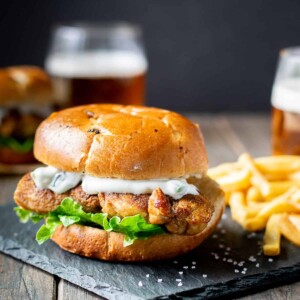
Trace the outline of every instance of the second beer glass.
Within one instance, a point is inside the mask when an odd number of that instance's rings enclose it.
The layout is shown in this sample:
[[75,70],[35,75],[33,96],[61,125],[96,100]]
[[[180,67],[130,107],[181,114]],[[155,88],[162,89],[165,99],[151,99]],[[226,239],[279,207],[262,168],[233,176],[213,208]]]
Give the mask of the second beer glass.
[[94,24],[79,24],[60,26],[54,30],[50,48],[46,61],[46,68],[52,77],[56,95],[56,100],[63,106],[67,106],[94,103],[115,103],[140,105],[144,103],[145,93],[145,78],[148,65],[143,46],[141,29],[137,26],[121,23],[104,25]]

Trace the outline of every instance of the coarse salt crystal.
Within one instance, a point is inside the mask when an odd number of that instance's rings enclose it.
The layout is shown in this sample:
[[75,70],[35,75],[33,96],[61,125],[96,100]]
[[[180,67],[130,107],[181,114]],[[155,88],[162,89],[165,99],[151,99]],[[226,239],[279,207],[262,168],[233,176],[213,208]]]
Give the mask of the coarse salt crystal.
[[223,244],[219,244],[219,248],[222,248],[220,249],[224,248],[224,245]]
[[176,279],[177,282],[181,282],[183,280],[181,279]]
[[273,259],[271,258],[268,259],[269,262],[273,262]]
[[228,255],[229,255],[229,252],[226,252],[223,254]]
[[146,276],[148,279],[150,275],[148,274],[146,274]]
[[192,261],[192,264],[195,265],[196,265],[196,261]]
[[191,269],[195,269],[196,267],[197,266],[192,266]]
[[181,274],[179,275],[182,275],[184,273],[181,271],[177,273]]
[[219,237],[217,236],[219,235],[215,234],[211,237],[215,239]]
[[202,274],[203,278],[207,278],[207,274],[203,274],[203,276]]
[[237,269],[234,270],[235,273],[239,273],[239,270]]
[[252,262],[256,262],[256,258],[254,256],[250,256],[248,260]]
[[260,265],[258,262],[256,265],[257,269]]
[[232,249],[229,247],[227,247],[226,250],[229,251]]
[[179,281],[178,286],[182,286],[183,285],[181,281],[180,283]]
[[245,274],[246,274],[246,271],[243,271],[240,273]]
[[159,283],[163,281],[162,279],[158,279],[157,282],[159,282]]
[[234,261],[231,259],[226,260],[230,263],[232,263]]
[[188,269],[188,266],[183,266],[184,269]]
[[143,285],[142,281],[139,281],[138,284],[138,286],[142,287]]
[[179,263],[175,260],[172,262],[175,264]]

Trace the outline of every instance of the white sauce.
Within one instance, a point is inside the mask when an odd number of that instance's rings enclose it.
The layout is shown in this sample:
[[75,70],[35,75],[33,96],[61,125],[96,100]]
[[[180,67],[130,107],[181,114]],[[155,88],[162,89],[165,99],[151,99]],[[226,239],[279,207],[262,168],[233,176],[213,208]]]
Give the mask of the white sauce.
[[79,173],[65,172],[49,166],[49,167],[36,168],[31,174],[37,188],[44,189],[49,189],[58,194],[63,193],[76,186],[82,181],[82,188],[85,193],[90,194],[98,194],[99,192],[116,193],[127,193],[138,194],[151,193],[154,189],[159,187],[165,194],[170,196],[175,199],[179,199],[187,194],[198,195],[199,193],[195,186],[187,183],[186,179],[181,178],[171,179],[134,180],[128,180],[109,178],[102,178],[85,175]]

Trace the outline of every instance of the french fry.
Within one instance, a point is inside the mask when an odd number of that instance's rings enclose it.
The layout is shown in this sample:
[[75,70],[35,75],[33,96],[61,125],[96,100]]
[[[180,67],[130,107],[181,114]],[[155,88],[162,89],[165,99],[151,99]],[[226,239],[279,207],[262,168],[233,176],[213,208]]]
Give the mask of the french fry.
[[246,189],[249,188],[250,184],[250,179],[251,173],[247,170],[239,170],[241,171],[236,171],[229,174],[225,176],[221,177],[216,180],[221,186],[224,191],[227,192]]
[[232,219],[239,223],[240,225],[244,226],[244,224],[246,217],[247,211],[245,201],[245,196],[243,192],[233,192],[230,197],[229,202],[231,209]]
[[292,223],[287,214],[284,214],[282,217],[280,224],[280,230],[282,234],[283,235],[290,241],[295,244],[295,245],[300,246],[300,232],[294,224]]
[[253,186],[249,188],[246,195],[246,200],[248,205],[252,203],[264,201],[264,199],[261,194],[260,190],[256,187]]
[[250,171],[252,175],[251,182],[253,185],[254,186],[260,189],[261,192],[264,196],[264,191],[269,189],[269,183],[263,175],[257,168],[253,159],[248,153],[245,153],[239,156],[238,162],[243,166]]
[[264,237],[264,241],[263,250],[265,255],[271,256],[275,256],[280,254],[280,240],[281,234],[280,227],[280,223],[282,216],[281,214],[273,214],[269,219],[266,226],[266,229]]
[[257,231],[263,229],[266,225],[269,217],[274,214],[281,213],[291,213],[300,212],[300,204],[289,201],[290,197],[295,193],[295,188],[291,188],[290,190],[274,199],[274,200],[266,204],[258,213],[254,218],[250,218],[246,219],[244,223],[247,230],[252,231]]
[[289,214],[289,219],[297,229],[299,232],[300,230],[300,214]]
[[208,175],[212,177],[218,182],[225,192],[226,203],[230,206],[233,219],[249,231],[257,231],[265,228],[264,243],[264,254],[271,256],[280,255],[280,237],[283,235],[295,244],[300,246],[300,156],[285,155],[279,156],[263,157],[255,159],[246,153],[241,155],[236,163],[225,163],[208,171]]
[[207,173],[208,176],[215,180],[219,178],[227,175],[233,171],[234,170],[238,170],[240,169],[238,163],[225,163],[216,167],[210,168]]
[[300,158],[299,156],[287,155],[282,155],[280,156],[274,156],[262,157],[255,159],[255,164],[259,170],[263,173],[278,174],[288,174],[300,171]]

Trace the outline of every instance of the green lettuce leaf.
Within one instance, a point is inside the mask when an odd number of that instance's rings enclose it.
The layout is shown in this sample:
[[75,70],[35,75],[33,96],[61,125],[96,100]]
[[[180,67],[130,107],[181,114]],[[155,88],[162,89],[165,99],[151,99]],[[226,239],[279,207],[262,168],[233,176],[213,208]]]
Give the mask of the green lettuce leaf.
[[16,139],[12,137],[8,137],[0,136],[0,146],[9,148],[16,152],[22,153],[26,153],[32,150],[33,148],[34,137],[27,138],[26,140],[22,141]]
[[48,240],[52,235],[59,224],[67,227],[73,224],[82,224],[94,227],[102,227],[104,230],[118,232],[124,234],[124,246],[128,246],[138,239],[146,239],[154,235],[165,233],[161,226],[150,224],[140,215],[125,217],[122,219],[116,216],[109,219],[106,213],[88,213],[84,212],[81,205],[76,202],[71,198],[65,198],[55,210],[47,214],[37,214],[19,207],[15,208],[16,213],[22,222],[27,222],[31,219],[35,223],[45,218],[45,224],[41,226],[36,235],[36,239],[39,244],[41,244]]

